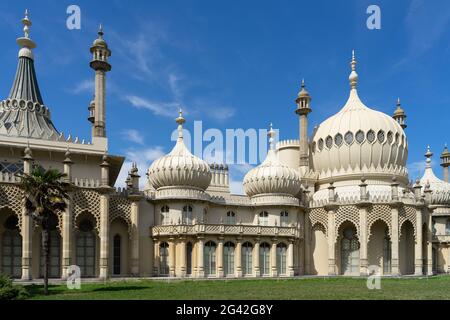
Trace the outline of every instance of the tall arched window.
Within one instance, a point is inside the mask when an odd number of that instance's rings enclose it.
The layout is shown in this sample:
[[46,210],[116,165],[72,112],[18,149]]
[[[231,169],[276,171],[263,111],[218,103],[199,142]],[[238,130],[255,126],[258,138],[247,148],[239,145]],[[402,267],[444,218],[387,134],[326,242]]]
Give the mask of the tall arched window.
[[79,226],[79,231],[77,235],[76,246],[77,246],[76,253],[76,264],[81,268],[81,277],[95,277],[95,268],[96,246],[96,239],[92,222],[88,219],[84,219]]
[[224,261],[224,272],[225,276],[234,274],[235,247],[234,243],[230,242],[226,242],[224,245],[224,253],[223,251],[224,257],[223,256]]
[[287,211],[282,211],[280,214],[280,226],[283,227],[288,227],[289,223],[289,215]]
[[228,211],[227,213],[226,220],[226,224],[232,225],[236,224],[236,220],[235,213],[232,211]]
[[192,224],[193,218],[193,211],[192,206],[188,205],[187,205],[183,207],[182,216],[182,223],[185,224],[189,225]]
[[260,211],[259,218],[259,224],[263,226],[267,226],[268,224],[268,212],[264,211],[262,211],[261,213]]
[[[49,246],[50,246],[49,251],[49,278],[59,278],[60,276],[61,263],[60,258],[61,254],[60,241],[60,235],[57,229],[58,223],[59,223],[58,219],[56,215],[52,215],[49,220],[49,225],[50,229],[49,238],[50,241]],[[42,241],[41,240],[40,265],[40,276],[44,278],[44,272],[45,272],[44,268],[45,258],[44,251],[42,245]]]
[[359,273],[359,242],[356,235],[356,231],[353,227],[349,227],[343,230],[343,236],[341,242],[341,262],[342,274],[350,275]]
[[206,276],[211,275],[215,275],[216,273],[216,245],[213,241],[209,241],[205,244],[204,251],[204,268],[205,274]]
[[191,242],[188,242],[186,245],[186,273],[187,275],[191,275],[192,273],[192,255],[193,247]]
[[253,253],[253,247],[251,243],[249,242],[245,242],[242,246],[241,258],[242,262],[242,271],[244,276],[247,275],[252,275],[253,273],[252,264],[253,256],[252,251]]
[[121,236],[118,234],[116,234],[113,239],[113,274],[116,275],[120,275],[121,273]]
[[14,215],[10,215],[6,220],[4,226],[5,230],[2,237],[2,259],[1,272],[10,276],[10,277],[17,278],[21,278],[22,256],[22,239],[19,231],[18,222],[18,218]]
[[269,275],[270,273],[270,245],[267,243],[262,243],[260,246],[259,258],[260,270],[262,275]]
[[160,245],[159,251],[160,265],[160,269],[159,271],[160,275],[165,275],[163,276],[169,275],[169,244],[166,242],[162,242]]
[[450,235],[450,219],[448,219],[446,223],[446,235]]
[[278,275],[286,275],[287,273],[287,246],[283,243],[281,243],[277,245],[276,255],[277,265],[277,271]]
[[170,210],[168,206],[166,205],[162,207],[161,208],[161,223],[162,225],[166,225],[170,224],[170,219],[169,212]]

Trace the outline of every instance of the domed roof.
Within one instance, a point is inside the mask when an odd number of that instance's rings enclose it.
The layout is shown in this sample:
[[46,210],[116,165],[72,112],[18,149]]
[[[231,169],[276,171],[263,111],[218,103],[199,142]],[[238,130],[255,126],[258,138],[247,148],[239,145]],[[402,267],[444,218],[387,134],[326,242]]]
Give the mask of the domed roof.
[[407,174],[406,164],[407,156],[407,139],[402,127],[391,117],[381,112],[369,108],[359,98],[356,87],[358,78],[355,68],[356,62],[354,55],[351,62],[352,70],[349,78],[351,87],[349,98],[341,110],[320,124],[312,139],[312,154],[314,170],[319,173],[319,178],[342,176],[351,174],[372,173],[392,174],[405,178]]
[[261,165],[249,171],[245,176],[243,182],[244,192],[251,197],[264,194],[281,194],[285,195],[296,196],[300,190],[301,186],[299,173],[295,169],[281,164],[276,153],[275,154],[273,139],[275,133],[271,127],[268,134],[270,147],[266,158]]
[[450,205],[450,184],[438,178],[434,173],[431,164],[431,158],[433,154],[428,146],[425,156],[427,158],[425,171],[423,176],[420,180],[420,185],[424,186],[428,184],[432,192],[431,195],[431,199],[432,204],[443,205]]
[[212,176],[209,164],[201,159],[193,155],[186,147],[183,140],[182,125],[185,121],[180,110],[180,115],[176,120],[178,124],[178,131],[179,135],[176,144],[170,153],[154,161],[148,169],[148,176],[150,184],[156,189],[167,187],[188,187],[204,190],[209,186]]

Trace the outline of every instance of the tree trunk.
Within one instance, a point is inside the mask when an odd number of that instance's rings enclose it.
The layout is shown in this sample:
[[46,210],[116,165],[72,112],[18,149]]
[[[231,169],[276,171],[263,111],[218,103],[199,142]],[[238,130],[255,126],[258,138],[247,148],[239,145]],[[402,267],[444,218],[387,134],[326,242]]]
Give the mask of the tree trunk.
[[44,256],[44,295],[48,295],[48,285],[50,257],[50,233],[48,223],[43,223],[42,226],[42,245]]

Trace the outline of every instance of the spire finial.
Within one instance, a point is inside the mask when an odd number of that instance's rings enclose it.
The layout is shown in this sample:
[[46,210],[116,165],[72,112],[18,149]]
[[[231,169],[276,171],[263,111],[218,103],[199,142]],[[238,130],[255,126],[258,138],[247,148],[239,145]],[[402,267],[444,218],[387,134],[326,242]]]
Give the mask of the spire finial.
[[104,32],[103,31],[103,27],[101,23],[100,22],[99,27],[98,34],[100,39],[103,39]]
[[182,114],[182,110],[180,107],[179,112],[179,116],[175,119],[177,124],[178,124],[178,139],[183,139],[183,125],[185,122],[185,120]]
[[430,147],[428,144],[427,148],[427,152],[426,150],[425,157],[427,158],[426,161],[426,168],[431,168],[431,158],[433,155],[433,154],[430,149]]
[[305,86],[305,81],[303,77],[301,83],[301,88],[304,88]]
[[32,24],[31,20],[29,20],[29,13],[27,8],[25,11],[24,18],[21,20],[23,25],[24,25],[23,29],[25,38],[29,38],[29,28]]
[[357,62],[355,56],[355,50],[352,50],[352,60],[350,64],[351,64],[351,70],[352,70],[350,75],[349,78],[351,89],[356,89],[356,87],[358,79],[358,75],[356,72],[356,66]]
[[274,130],[273,129],[272,122],[271,124],[270,122],[269,127],[270,128],[267,134],[269,138],[269,148],[270,150],[274,150],[275,149],[274,140],[275,134],[276,134]]

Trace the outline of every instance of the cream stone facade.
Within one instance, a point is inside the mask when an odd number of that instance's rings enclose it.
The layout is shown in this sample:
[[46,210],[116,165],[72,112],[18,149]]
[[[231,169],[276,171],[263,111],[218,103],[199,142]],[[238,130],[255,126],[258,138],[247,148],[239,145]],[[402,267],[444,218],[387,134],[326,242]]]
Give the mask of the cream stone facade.
[[30,38],[30,22],[27,12],[23,22],[25,35],[17,39],[19,46],[18,68],[10,94],[0,105],[0,271],[23,281],[42,277],[41,231],[25,212],[22,192],[18,186],[17,172],[29,173],[33,166],[58,169],[66,173],[71,186],[67,209],[55,215],[51,241],[50,277],[66,279],[73,264],[80,267],[82,277],[98,278],[121,277],[281,277],[303,275],[367,275],[371,266],[378,266],[382,275],[427,275],[450,272],[450,185],[447,180],[450,155],[446,147],[441,156],[445,182],[436,177],[431,167],[432,152],[428,149],[425,175],[414,183],[409,182],[406,164],[408,154],[405,115],[399,100],[393,117],[367,107],[360,99],[357,90],[356,57],[352,56],[349,99],[338,113],[322,122],[308,138],[308,114],[312,111],[311,98],[303,82],[296,100],[300,139],[274,142],[274,129],[269,131],[269,150],[265,160],[246,174],[243,184],[246,195],[230,194],[228,165],[209,164],[190,153],[183,140],[183,125],[185,121],[181,112],[176,120],[178,127],[178,140],[170,153],[154,161],[146,173],[146,189],[139,190],[140,175],[135,164],[130,171],[124,189],[113,188],[125,158],[109,154],[106,124],[106,75],[111,69],[109,58],[111,54],[101,28],[90,50],[95,79],[95,97],[89,106],[89,120],[92,124],[92,140],[87,142],[59,132],[51,120],[50,109],[44,104],[35,75],[33,49],[37,46]]

